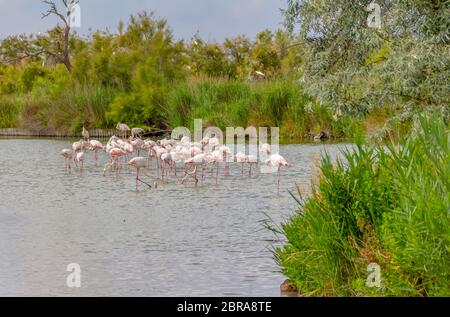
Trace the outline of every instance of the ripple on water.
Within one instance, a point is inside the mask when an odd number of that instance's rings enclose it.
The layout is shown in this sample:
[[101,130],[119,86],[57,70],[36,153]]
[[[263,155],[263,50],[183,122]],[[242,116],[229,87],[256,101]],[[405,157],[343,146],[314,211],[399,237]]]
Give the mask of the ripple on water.
[[[71,175],[64,174],[64,161],[58,154],[61,149],[70,146],[70,142],[62,140],[0,140],[0,145],[7,150],[2,153],[0,168],[0,247],[2,251],[0,262],[0,295],[74,295],[65,287],[66,269],[68,263],[79,263],[82,267],[84,285],[75,295],[90,296],[279,296],[279,285],[285,279],[279,273],[271,252],[274,236],[262,228],[260,221],[267,218],[264,212],[277,222],[287,218],[292,213],[295,203],[287,191],[295,189],[295,183],[308,184],[315,166],[310,157],[321,153],[325,147],[314,145],[281,146],[280,151],[295,166],[283,172],[281,195],[276,196],[275,175],[261,175],[255,179],[241,178],[239,166],[232,169],[233,177],[221,179],[218,185],[209,178],[197,188],[191,184],[183,186],[174,183],[160,184],[158,189],[135,191],[134,172],[130,170],[119,176],[110,175],[103,177],[101,167],[93,167],[92,155],[87,155],[87,168],[83,173],[75,172]],[[334,156],[339,146],[329,144],[325,149]],[[106,163],[106,157],[102,157],[102,163]]]

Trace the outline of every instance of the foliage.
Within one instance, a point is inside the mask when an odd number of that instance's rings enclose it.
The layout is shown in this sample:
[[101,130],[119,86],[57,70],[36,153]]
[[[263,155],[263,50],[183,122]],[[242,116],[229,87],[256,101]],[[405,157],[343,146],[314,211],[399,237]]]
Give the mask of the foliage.
[[395,106],[401,105],[413,116],[415,112],[428,108],[447,109],[450,102],[449,77],[450,53],[448,28],[449,16],[447,1],[427,1],[419,0],[397,1],[376,1],[381,7],[381,29],[369,28],[367,22],[369,14],[365,9],[373,1],[340,0],[331,2],[323,0],[288,0],[288,7],[284,12],[287,24],[292,31],[298,29],[300,39],[307,56],[303,69],[305,84],[309,93],[316,97],[320,103],[332,106],[333,110],[362,113],[388,105]]
[[167,125],[173,127],[184,126],[192,128],[193,120],[201,117],[207,125],[217,126],[223,129],[227,127],[246,127],[250,126],[281,127],[281,141],[287,143],[310,138],[322,132],[331,137],[340,138],[353,138],[362,127],[364,118],[352,118],[348,116],[344,116],[335,121],[329,109],[311,101],[311,97],[306,94],[296,82],[288,80],[269,81],[260,83],[252,83],[235,80],[213,80],[196,83],[183,83],[176,86],[170,91],[165,116],[168,120]]
[[[450,221],[449,206],[450,140],[448,128],[440,118],[422,119],[411,137],[402,145],[377,146],[373,147],[359,146],[357,151],[347,150],[343,153],[344,159],[333,163],[328,155],[323,158],[320,179],[313,187],[311,197],[300,202],[299,211],[282,227],[289,243],[277,251],[283,271],[296,285],[301,292],[310,295],[336,296],[341,295],[448,296],[450,292],[449,284],[450,274]],[[366,286],[367,268],[370,263],[378,263],[382,269],[382,289],[372,289]]]

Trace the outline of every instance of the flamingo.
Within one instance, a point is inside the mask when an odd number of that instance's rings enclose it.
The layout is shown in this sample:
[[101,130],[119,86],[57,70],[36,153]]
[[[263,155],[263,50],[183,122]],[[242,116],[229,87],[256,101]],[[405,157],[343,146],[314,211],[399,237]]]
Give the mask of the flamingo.
[[136,189],[137,191],[139,186],[139,182],[140,182],[146,185],[150,188],[152,188],[153,187],[149,184],[141,180],[139,176],[141,168],[142,169],[146,169],[147,167],[147,159],[143,157],[136,157],[128,162],[128,165],[135,167],[137,171],[136,178]]
[[265,164],[270,167],[277,168],[277,189],[278,195],[280,192],[281,172],[281,168],[291,166],[285,158],[278,154],[273,154],[266,160]]
[[116,129],[124,133],[126,138],[127,135],[127,132],[131,130],[128,125],[122,123],[118,123],[116,127]]
[[111,157],[111,161],[105,165],[103,173],[104,177],[105,176],[107,171],[114,168],[116,172],[116,174],[119,174],[120,172],[120,166],[119,157],[127,154],[127,152],[119,148],[112,148],[109,152],[109,153]]
[[155,145],[154,150],[156,156],[157,166],[158,179],[159,177],[160,169],[162,168],[161,159],[162,155],[169,152],[165,149],[165,148],[157,146],[156,147]]
[[208,144],[209,144],[210,140],[211,139],[207,136],[206,136],[202,139],[201,143],[201,147],[203,151]]
[[[174,163],[175,165],[174,158],[175,158],[174,155],[173,156],[171,152],[164,152],[166,153],[162,153],[160,157],[161,162],[162,178],[163,182],[164,181],[165,171],[166,164],[167,165],[172,169],[174,168]],[[175,176],[176,174],[176,165],[175,167]]]
[[81,170],[83,170],[84,166],[85,155],[84,152],[78,152],[75,157],[75,162],[78,167],[78,163],[82,164],[81,165]]
[[291,166],[287,160],[282,156],[278,153],[272,154],[272,147],[268,144],[263,144],[260,151],[270,156],[268,158],[265,162],[265,165],[273,168],[277,168],[277,190],[279,195],[280,190],[281,174],[281,168],[283,167],[287,167]]
[[89,141],[90,135],[88,131],[88,129],[87,131],[83,125],[82,132],[82,138],[83,136],[84,140]]
[[219,139],[216,137],[214,137],[209,140],[209,146],[210,146],[212,151],[216,150],[217,147],[219,147],[220,143]]
[[64,157],[65,161],[65,169],[66,173],[68,170],[70,173],[71,169],[71,161],[73,157],[73,151],[69,149],[63,149],[60,153],[60,155]]
[[236,162],[241,164],[241,174],[243,177],[244,165],[247,161],[247,156],[243,153],[240,152],[235,155],[236,161]]
[[72,150],[76,153],[83,151],[83,149],[84,149],[86,145],[84,140],[81,140],[72,144]]
[[145,132],[144,129],[140,128],[133,128],[131,131],[131,135],[133,139],[134,139],[140,136]]
[[142,146],[142,149],[146,151],[148,151],[147,159],[148,161],[148,167],[150,167],[150,163],[152,160],[152,159],[156,154],[154,150],[154,149],[157,145],[156,142],[155,142],[151,140],[146,140]]
[[191,140],[192,139],[188,136],[183,136],[180,142],[180,143],[184,145],[189,144],[190,144]]
[[96,140],[91,140],[89,143],[89,150],[94,152],[95,162],[95,166],[98,166],[98,152],[99,150],[103,150],[104,147],[102,143]]
[[248,155],[246,158],[246,162],[249,166],[249,177],[253,176],[252,175],[252,169],[253,165],[257,166],[258,164],[258,157],[254,155]]
[[[224,158],[222,153],[218,150],[217,150],[213,152],[212,152],[210,156],[208,157],[209,163],[213,164],[214,167],[215,165],[216,171],[216,184],[218,184],[218,178],[220,162],[222,162]],[[213,171],[214,173],[214,170]]]
[[230,172],[229,161],[228,163],[228,158],[231,153],[231,151],[229,147],[225,146],[221,146],[219,149],[223,156],[223,161],[225,162],[224,171],[224,176],[229,176]]
[[135,138],[135,139],[130,141],[130,143],[133,147],[136,151],[137,149],[137,154],[139,157],[140,153],[140,150],[142,150],[144,146],[144,142],[143,140],[139,138]]
[[[202,180],[203,178],[204,168],[204,164],[207,162],[206,157],[207,156],[203,153],[195,156],[185,161],[185,168],[186,166],[185,176],[180,183],[184,184],[188,177],[192,177],[195,181],[196,186],[197,185],[199,181],[197,177],[197,171],[199,164],[202,168]],[[188,169],[190,166],[194,166],[193,167],[192,171],[188,171],[190,170]]]

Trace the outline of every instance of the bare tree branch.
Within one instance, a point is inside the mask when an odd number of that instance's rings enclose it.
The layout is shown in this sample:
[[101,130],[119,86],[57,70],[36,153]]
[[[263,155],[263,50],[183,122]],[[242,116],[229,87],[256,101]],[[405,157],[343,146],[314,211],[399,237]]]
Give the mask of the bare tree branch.
[[[60,13],[57,8],[56,4],[52,1],[45,0],[42,2],[46,4],[50,7],[49,8],[46,13],[42,13],[42,19],[43,19],[51,15],[55,15],[61,19],[59,20],[62,20],[66,27],[69,27],[69,22],[66,16]],[[67,9],[66,1],[63,1],[63,2]]]
[[52,54],[56,57],[63,63],[64,63],[68,70],[71,71],[72,67],[70,59],[70,49],[69,45],[71,28],[70,21],[70,17],[72,13],[73,6],[79,3],[79,0],[62,0],[62,2],[66,11],[65,14],[61,13],[58,9],[54,1],[48,0],[42,0],[50,8],[44,13],[42,13],[42,18],[45,18],[51,15],[57,16],[64,24],[64,30],[61,31],[60,36],[63,41],[63,46],[61,49],[61,43],[57,41],[57,46],[59,51],[61,51],[61,54]]
[[0,60],[0,63],[10,64],[18,62],[27,58],[40,57],[41,57],[42,54],[46,54],[51,56],[55,58],[59,61],[62,62],[59,55],[57,54],[56,54],[46,49],[44,49],[34,52],[23,52],[22,55],[8,60]]

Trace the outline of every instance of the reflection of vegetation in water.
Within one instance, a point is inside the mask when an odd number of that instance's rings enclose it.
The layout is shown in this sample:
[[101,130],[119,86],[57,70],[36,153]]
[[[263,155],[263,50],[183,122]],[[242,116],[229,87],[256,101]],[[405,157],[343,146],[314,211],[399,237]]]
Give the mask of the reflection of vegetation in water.
[[[318,180],[313,186],[313,193],[309,199],[299,200],[299,211],[283,227],[283,231],[288,240],[287,244],[276,252],[284,272],[302,293],[310,295],[362,295],[431,296],[450,295],[450,217],[449,213],[450,199],[450,141],[448,130],[440,118],[421,119],[421,124],[403,145],[378,146],[374,147],[359,146],[357,152],[345,151],[345,159],[333,164],[328,156],[323,157]],[[366,287],[367,268],[370,263],[377,263],[381,266],[382,289]]]

